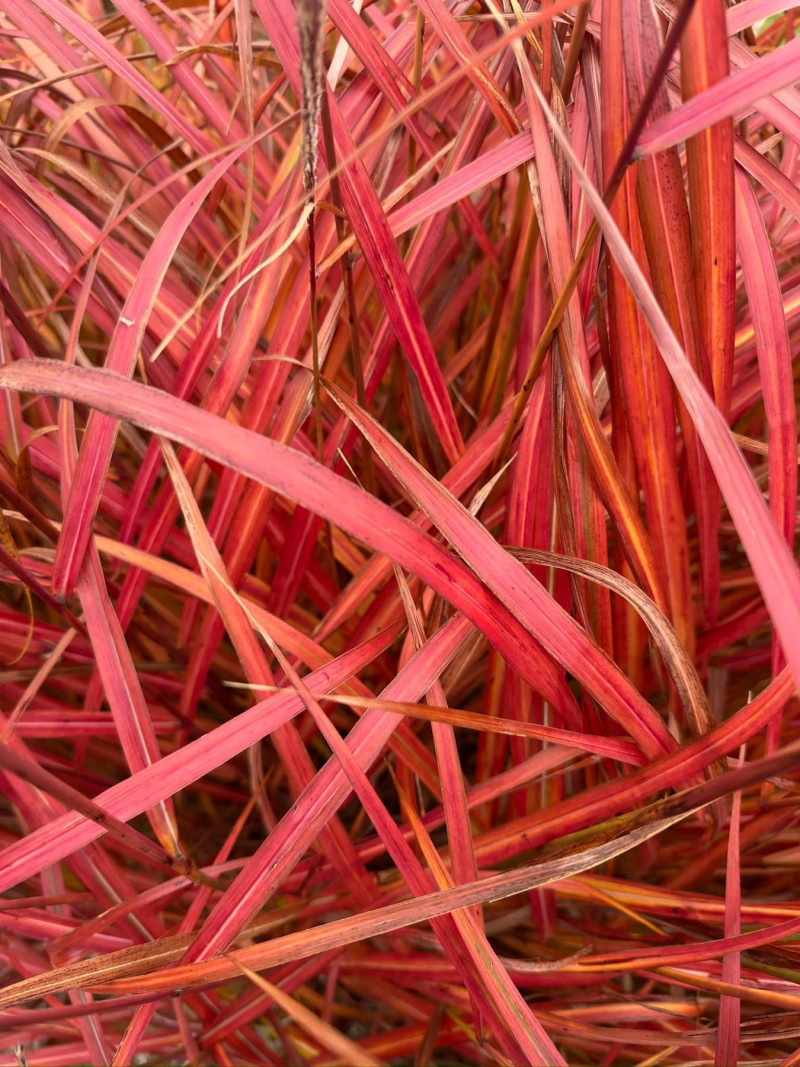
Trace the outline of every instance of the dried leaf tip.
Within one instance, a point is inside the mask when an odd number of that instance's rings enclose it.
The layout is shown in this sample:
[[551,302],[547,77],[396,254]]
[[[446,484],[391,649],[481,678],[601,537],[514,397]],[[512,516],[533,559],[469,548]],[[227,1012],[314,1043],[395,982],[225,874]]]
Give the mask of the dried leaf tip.
[[306,192],[312,194],[316,183],[321,97],[324,90],[323,75],[323,34],[326,16],[326,0],[297,0],[297,15],[300,49],[301,95],[303,181]]

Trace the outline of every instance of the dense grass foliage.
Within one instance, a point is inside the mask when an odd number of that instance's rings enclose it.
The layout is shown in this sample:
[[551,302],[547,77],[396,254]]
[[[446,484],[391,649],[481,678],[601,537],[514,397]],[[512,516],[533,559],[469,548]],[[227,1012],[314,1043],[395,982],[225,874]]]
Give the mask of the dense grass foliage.
[[800,1064],[800,914],[798,824],[800,579],[796,565],[800,300],[800,45],[793,12],[772,0],[593,0],[251,0],[14,0],[0,10],[0,879],[0,1065],[138,1064],[649,1065]]

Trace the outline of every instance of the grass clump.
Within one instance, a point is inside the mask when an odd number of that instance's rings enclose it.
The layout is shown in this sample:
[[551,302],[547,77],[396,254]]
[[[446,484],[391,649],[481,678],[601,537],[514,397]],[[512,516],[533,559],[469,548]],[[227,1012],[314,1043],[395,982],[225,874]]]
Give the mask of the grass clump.
[[18,0],[0,14],[0,574],[1,1024],[4,1064],[664,1064],[798,1064],[797,776],[800,585],[794,551],[797,511],[798,165],[800,52],[792,15],[760,2],[447,3],[442,0],[257,0],[224,4]]

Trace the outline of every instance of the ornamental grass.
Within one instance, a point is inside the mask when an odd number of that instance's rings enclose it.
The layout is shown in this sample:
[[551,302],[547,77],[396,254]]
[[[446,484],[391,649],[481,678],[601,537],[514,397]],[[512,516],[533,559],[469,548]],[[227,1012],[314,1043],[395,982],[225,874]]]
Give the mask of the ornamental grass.
[[0,1067],[74,1065],[640,1065],[800,1065],[800,837],[798,833],[800,582],[796,561],[800,307],[800,44],[793,10],[774,0],[474,0],[7,0],[0,20]]

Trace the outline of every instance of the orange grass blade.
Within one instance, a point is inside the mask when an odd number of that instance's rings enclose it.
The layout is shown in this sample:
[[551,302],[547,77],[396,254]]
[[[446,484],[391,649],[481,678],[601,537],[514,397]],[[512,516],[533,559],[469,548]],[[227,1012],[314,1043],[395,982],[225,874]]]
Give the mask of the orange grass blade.
[[265,944],[233,951],[231,961],[223,957],[182,967],[164,968],[152,974],[131,978],[120,976],[143,971],[149,955],[152,962],[165,962],[175,958],[176,948],[166,943],[163,948],[157,943],[145,953],[125,950],[102,963],[98,958],[65,967],[56,972],[19,983],[0,992],[0,1008],[51,992],[74,988],[88,988],[107,993],[140,993],[163,994],[176,988],[187,989],[221,982],[236,974],[238,959],[254,970],[271,968],[287,960],[303,958],[365,938],[378,936],[479,903],[500,899],[566,878],[593,867],[650,839],[689,814],[685,812],[637,828],[614,841],[601,844],[575,854],[487,877],[479,882],[440,891],[384,907],[361,915],[333,921],[311,931],[274,938]]
[[679,392],[691,415],[751,562],[765,600],[771,611],[778,634],[782,636],[787,657],[795,679],[800,683],[800,649],[785,646],[800,625],[800,575],[775,522],[769,514],[755,483],[720,414],[699,381],[668,324],[630,250],[624,243],[599,194],[589,180],[545,104],[539,100],[594,211],[609,246],[632,288]]
[[[716,401],[724,415],[729,413],[732,381],[735,309],[735,201],[733,181],[733,124],[730,118],[708,125],[686,141],[689,201],[692,218],[691,241],[700,338],[710,363]],[[681,41],[681,80],[684,99],[690,100],[729,75],[728,48],[725,5],[717,0],[699,0]]]

